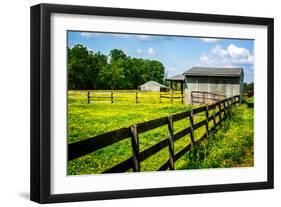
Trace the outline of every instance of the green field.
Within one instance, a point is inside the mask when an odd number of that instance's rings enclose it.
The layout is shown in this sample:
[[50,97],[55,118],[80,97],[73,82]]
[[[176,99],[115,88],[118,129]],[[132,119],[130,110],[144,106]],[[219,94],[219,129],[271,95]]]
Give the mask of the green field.
[[249,109],[246,104],[244,104],[236,108],[235,112],[230,120],[226,122],[222,128],[210,139],[204,142],[195,149],[187,153],[185,157],[186,163],[182,169],[191,169],[227,167],[239,167],[254,166],[254,133],[253,129],[254,121],[254,113],[253,109]]
[[[159,104],[159,93],[147,93],[139,94],[139,104],[135,104],[134,93],[121,94],[116,94],[116,98],[113,104],[109,103],[106,99],[101,101],[97,99],[93,98],[90,104],[87,104],[87,91],[70,91],[68,101],[68,143],[72,143],[117,129],[150,120],[189,110],[189,106],[180,103],[180,101],[176,101],[172,104],[168,99],[163,103]],[[237,107],[232,120],[224,124],[222,129],[213,138],[197,147],[195,151],[188,153],[175,163],[176,169],[206,168],[213,167],[248,166],[253,165],[253,155],[252,151],[253,141],[253,109],[249,109],[244,106]],[[79,158],[69,162],[68,167],[68,174],[73,175],[99,173],[119,163],[131,156],[131,147],[130,138]],[[140,151],[152,146],[167,137],[168,133],[167,126],[164,126],[139,135]],[[141,163],[141,171],[153,171],[159,168],[164,162],[168,160],[168,148],[164,149]],[[178,152],[190,143],[189,135],[175,142],[175,152]],[[175,132],[179,131],[189,126],[189,119],[184,119],[175,123],[174,128]],[[201,135],[205,132],[205,126],[195,131],[195,139],[199,139]],[[206,114],[202,113],[195,116],[195,123],[204,119]],[[238,125],[241,131],[237,130]]]

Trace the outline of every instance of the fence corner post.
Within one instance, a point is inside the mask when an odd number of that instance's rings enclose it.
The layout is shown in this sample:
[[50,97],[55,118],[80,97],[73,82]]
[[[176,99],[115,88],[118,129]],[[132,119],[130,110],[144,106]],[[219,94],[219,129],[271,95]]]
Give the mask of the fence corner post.
[[133,170],[135,172],[140,172],[140,161],[139,144],[139,139],[137,129],[137,125],[132,125],[131,128],[132,137],[131,138],[132,150],[132,154]]
[[168,128],[169,134],[168,138],[169,142],[169,164],[170,170],[174,170],[174,140],[173,123],[173,116],[168,116]]
[[90,90],[89,92],[88,90],[87,95],[88,104],[90,104]]

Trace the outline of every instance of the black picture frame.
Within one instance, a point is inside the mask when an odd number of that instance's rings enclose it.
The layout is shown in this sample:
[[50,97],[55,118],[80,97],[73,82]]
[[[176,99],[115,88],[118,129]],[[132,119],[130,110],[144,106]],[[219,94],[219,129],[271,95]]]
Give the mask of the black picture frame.
[[[273,71],[274,63],[274,19],[268,18],[205,14],[185,13],[178,12],[160,11],[127,9],[65,5],[45,4],[40,4],[31,7],[31,34],[30,38],[31,46],[31,54],[30,58],[31,66],[31,146],[30,159],[31,163],[30,186],[30,199],[35,202],[44,203],[82,201],[108,199],[131,198],[137,197],[158,196],[218,192],[263,189],[271,189],[274,185],[274,149],[273,145],[274,121],[274,109],[273,105],[274,85]],[[50,172],[51,168],[50,153],[51,145],[50,141],[51,119],[50,101],[51,99],[50,82],[51,78],[50,69],[50,33],[51,29],[50,20],[50,15],[54,13],[61,13],[91,15],[122,17],[145,18],[169,20],[175,20],[214,23],[231,23],[236,24],[259,25],[267,26],[267,56],[268,60],[267,69],[267,105],[267,130],[267,181],[263,182],[255,182],[232,184],[226,184],[195,186],[162,188],[95,192],[91,192],[68,194],[51,194]]]

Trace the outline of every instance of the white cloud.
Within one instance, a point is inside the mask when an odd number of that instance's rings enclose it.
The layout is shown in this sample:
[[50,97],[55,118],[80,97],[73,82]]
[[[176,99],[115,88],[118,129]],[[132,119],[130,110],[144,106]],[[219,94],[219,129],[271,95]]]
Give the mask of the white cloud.
[[199,38],[204,42],[209,43],[218,42],[219,40],[220,39],[212,38]]
[[102,35],[106,35],[119,38],[130,38],[135,36],[135,37],[141,41],[150,41],[154,38],[153,36],[145,35],[139,35],[127,34],[123,34],[101,33],[85,32],[80,32],[80,34],[82,37],[91,38],[98,37]]
[[80,34],[83,38],[84,37],[88,38],[97,37],[101,35],[98,33],[84,32],[80,32]]
[[220,45],[216,45],[215,47],[210,50],[210,52],[201,54],[200,59],[200,63],[201,65],[214,66],[237,66],[245,64],[249,64],[250,65],[254,63],[254,59],[253,55],[247,48],[239,47],[233,44],[231,44],[224,48]]
[[153,36],[143,35],[137,35],[137,38],[142,41],[149,41],[153,39]]
[[177,73],[178,72],[176,67],[172,66],[166,66],[165,69],[169,76],[171,73],[172,75]]
[[156,54],[156,51],[152,48],[148,48],[147,53],[147,54],[152,56]]
[[202,54],[200,57],[200,63],[203,63],[205,65],[210,65],[214,64],[214,60],[212,58],[206,54]]
[[104,35],[115,37],[120,38],[129,38],[133,35],[125,34],[116,34],[112,33],[114,34],[110,33],[100,33],[86,32],[82,32],[79,34],[83,37],[90,38],[98,37]]
[[233,44],[232,44],[228,46],[227,50],[231,57],[235,61],[239,61],[236,63],[247,64],[252,64],[254,60],[252,55],[250,53],[248,49],[244,48],[237,47]]
[[137,52],[139,54],[141,54],[143,52],[141,48],[140,50],[138,47]]
[[109,35],[120,38],[128,38],[132,37],[132,35],[126,34],[109,34]]
[[211,49],[211,53],[216,56],[218,56],[222,58],[227,56],[228,55],[228,51],[224,49],[223,49],[221,45],[216,45],[215,47]]

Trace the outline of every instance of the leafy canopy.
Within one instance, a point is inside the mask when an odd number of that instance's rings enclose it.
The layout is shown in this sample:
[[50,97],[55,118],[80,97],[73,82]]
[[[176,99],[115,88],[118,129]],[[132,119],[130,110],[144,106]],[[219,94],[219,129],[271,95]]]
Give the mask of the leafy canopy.
[[80,44],[78,44],[71,48],[68,47],[68,87],[70,90],[103,89],[116,89],[114,90],[123,89],[137,89],[138,86],[148,81],[153,80],[163,84],[165,69],[162,63],[158,61],[131,57],[126,55],[122,50],[116,49],[111,50],[108,56],[99,52],[95,53],[93,51],[89,51],[86,47]]

